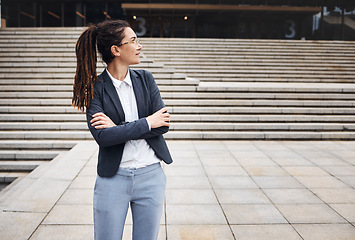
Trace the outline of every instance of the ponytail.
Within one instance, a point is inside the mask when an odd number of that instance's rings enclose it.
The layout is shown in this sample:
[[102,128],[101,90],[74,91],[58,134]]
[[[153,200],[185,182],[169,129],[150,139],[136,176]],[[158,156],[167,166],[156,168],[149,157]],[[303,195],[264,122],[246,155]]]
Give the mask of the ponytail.
[[78,40],[76,44],[76,52],[77,64],[75,77],[74,82],[72,104],[75,108],[76,107],[83,112],[84,111],[84,107],[88,108],[90,103],[90,99],[93,98],[94,92],[94,84],[98,79],[96,71],[97,56],[96,49],[96,42],[97,30],[96,26],[92,25],[82,33]]
[[111,51],[111,45],[119,45],[124,37],[124,32],[125,28],[130,26],[126,21],[120,20],[108,20],[98,24],[97,26],[93,25],[88,27],[80,36],[76,44],[76,50],[77,64],[73,90],[72,105],[82,111],[82,112],[89,107],[91,99],[94,97],[94,85],[96,81],[99,81],[97,76],[96,69],[97,58],[96,47],[101,55],[103,61],[108,65],[115,57]]

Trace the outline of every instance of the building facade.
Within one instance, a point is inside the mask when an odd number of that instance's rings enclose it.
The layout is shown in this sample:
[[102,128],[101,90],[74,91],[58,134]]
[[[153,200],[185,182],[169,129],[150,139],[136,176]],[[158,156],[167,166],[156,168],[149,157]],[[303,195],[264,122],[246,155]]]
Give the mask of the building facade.
[[1,9],[2,27],[75,27],[86,26],[91,23],[97,23],[106,19],[124,19],[131,23],[138,36],[151,37],[181,37],[204,38],[243,38],[266,39],[334,39],[355,40],[355,12],[351,5],[339,7],[333,4],[330,8],[319,3],[323,1],[261,0],[139,0],[71,0],[3,0]]

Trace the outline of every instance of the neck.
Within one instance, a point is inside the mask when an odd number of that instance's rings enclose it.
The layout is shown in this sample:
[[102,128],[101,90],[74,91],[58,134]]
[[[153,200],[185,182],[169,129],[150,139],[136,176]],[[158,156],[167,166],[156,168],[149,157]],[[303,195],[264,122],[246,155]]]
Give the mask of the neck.
[[107,69],[113,78],[118,79],[118,80],[123,81],[125,78],[127,74],[128,70],[128,66],[126,66],[119,64],[114,64],[114,62],[113,62],[109,64],[108,63]]

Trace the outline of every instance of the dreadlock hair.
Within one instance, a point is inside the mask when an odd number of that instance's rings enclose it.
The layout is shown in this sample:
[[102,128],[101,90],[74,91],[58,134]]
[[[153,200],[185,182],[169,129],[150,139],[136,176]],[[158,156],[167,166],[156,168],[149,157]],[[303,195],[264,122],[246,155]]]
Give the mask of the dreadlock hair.
[[94,83],[99,80],[97,76],[96,69],[97,57],[96,44],[103,61],[107,64],[113,61],[114,57],[111,51],[111,46],[115,45],[119,45],[124,37],[124,29],[131,26],[126,21],[120,20],[108,20],[98,24],[97,26],[91,25],[81,34],[76,44],[76,55],[77,61],[76,72],[74,80],[73,91],[72,105],[82,111],[82,112],[89,107],[91,99],[94,97]]

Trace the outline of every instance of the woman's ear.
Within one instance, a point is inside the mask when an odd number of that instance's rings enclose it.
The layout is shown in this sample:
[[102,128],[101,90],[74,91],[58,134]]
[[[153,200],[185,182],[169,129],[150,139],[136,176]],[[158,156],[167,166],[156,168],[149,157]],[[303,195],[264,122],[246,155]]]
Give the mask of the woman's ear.
[[120,50],[116,45],[112,45],[111,48],[111,52],[116,58],[116,56],[120,56]]

